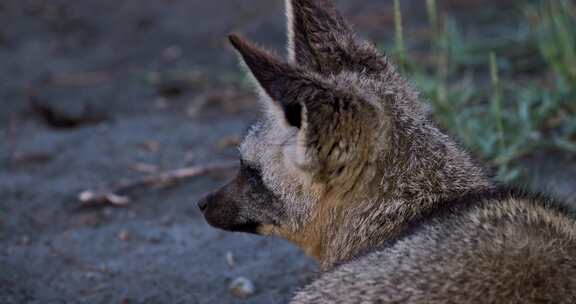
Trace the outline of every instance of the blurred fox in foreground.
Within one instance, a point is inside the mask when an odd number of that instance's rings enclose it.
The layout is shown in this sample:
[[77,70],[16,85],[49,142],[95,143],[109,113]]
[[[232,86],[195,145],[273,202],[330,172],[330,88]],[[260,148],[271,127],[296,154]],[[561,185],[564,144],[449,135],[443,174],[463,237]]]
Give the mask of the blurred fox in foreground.
[[198,203],[207,220],[213,226],[227,230],[280,236],[291,241],[316,258],[324,274],[294,297],[294,303],[576,303],[576,226],[573,216],[560,205],[544,197],[496,187],[469,155],[431,121],[426,105],[419,101],[418,95],[398,73],[390,61],[372,45],[359,39],[328,0],[287,0],[289,29],[288,60],[284,61],[235,35],[230,35],[230,41],[239,53],[257,85],[264,114],[261,120],[253,126],[241,145],[241,168],[236,179]]

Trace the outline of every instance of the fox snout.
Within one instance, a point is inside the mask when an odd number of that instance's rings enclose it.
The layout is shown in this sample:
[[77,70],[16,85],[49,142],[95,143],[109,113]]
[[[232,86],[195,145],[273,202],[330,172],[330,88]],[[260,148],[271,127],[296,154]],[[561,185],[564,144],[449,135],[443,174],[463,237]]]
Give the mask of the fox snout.
[[258,233],[258,228],[263,225],[274,225],[278,223],[282,213],[282,209],[276,198],[264,186],[258,171],[242,165],[237,177],[216,191],[206,196],[198,202],[198,206],[208,223],[213,226],[220,229],[237,232]]
[[227,193],[232,186],[229,184],[224,186],[220,189],[206,196],[198,202],[198,207],[202,212],[206,220],[210,225],[223,230],[239,232],[253,233],[257,233],[257,229],[260,224],[256,222],[241,216],[239,202],[235,200]]

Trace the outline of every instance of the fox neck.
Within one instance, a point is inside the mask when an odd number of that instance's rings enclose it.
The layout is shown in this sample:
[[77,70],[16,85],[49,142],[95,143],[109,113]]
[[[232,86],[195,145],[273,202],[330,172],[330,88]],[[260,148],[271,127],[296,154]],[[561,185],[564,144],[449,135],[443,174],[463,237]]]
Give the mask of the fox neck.
[[401,136],[392,136],[388,138],[395,150],[384,151],[379,158],[379,162],[365,166],[352,186],[339,185],[332,189],[347,189],[344,193],[340,191],[327,191],[326,195],[318,202],[306,225],[296,233],[284,233],[282,236],[295,243],[316,259],[323,271],[329,270],[338,264],[379,245],[401,233],[413,219],[445,200],[458,197],[469,192],[492,188],[492,184],[481,169],[473,164],[469,156],[458,148],[453,142],[432,126],[430,130],[424,130],[428,136],[420,138],[420,134],[410,134],[410,140]]

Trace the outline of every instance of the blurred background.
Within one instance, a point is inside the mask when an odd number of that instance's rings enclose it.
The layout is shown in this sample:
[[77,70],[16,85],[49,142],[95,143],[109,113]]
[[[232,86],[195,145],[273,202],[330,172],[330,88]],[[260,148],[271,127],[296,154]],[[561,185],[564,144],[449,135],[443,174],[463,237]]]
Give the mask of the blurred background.
[[[259,112],[252,90],[226,41],[226,34],[236,31],[284,55],[285,35],[284,3],[280,0],[75,0],[1,0],[0,13],[0,303],[285,303],[294,291],[314,277],[315,264],[288,243],[276,239],[221,232],[207,226],[197,210],[195,201],[235,173],[228,168],[203,167],[208,164],[222,165],[237,157],[236,144]],[[412,0],[340,0],[337,5],[362,36],[370,39],[395,60],[432,107],[438,123],[492,169],[497,180],[548,191],[573,203],[576,199],[576,9],[574,1]]]

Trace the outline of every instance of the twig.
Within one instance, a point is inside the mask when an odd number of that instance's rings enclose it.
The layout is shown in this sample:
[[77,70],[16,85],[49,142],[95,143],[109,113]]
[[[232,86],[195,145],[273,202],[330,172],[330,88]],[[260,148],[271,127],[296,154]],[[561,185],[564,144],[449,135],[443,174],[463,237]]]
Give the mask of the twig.
[[78,195],[78,199],[82,204],[82,206],[93,206],[109,204],[117,206],[124,206],[131,202],[126,193],[138,187],[158,185],[167,185],[176,183],[184,180],[218,171],[223,171],[232,169],[237,167],[237,162],[230,161],[227,162],[187,167],[147,176],[138,179],[128,180],[122,180],[96,190],[87,190],[83,191]]

